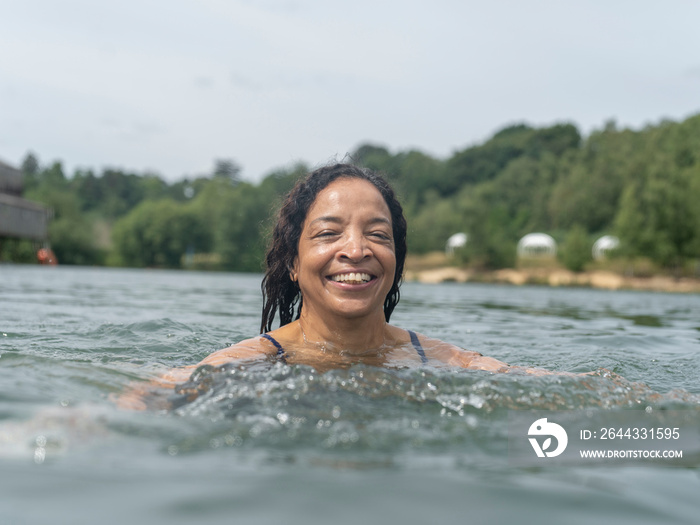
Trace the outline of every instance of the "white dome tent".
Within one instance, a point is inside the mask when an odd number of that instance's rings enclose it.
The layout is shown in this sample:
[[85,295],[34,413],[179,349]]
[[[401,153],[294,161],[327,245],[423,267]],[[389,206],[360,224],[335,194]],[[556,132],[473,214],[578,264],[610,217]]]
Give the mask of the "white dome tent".
[[465,233],[456,233],[451,236],[447,240],[445,249],[446,255],[450,256],[454,255],[455,249],[460,248],[466,245],[468,240],[468,235]]
[[553,258],[556,256],[557,248],[555,240],[550,235],[542,233],[532,233],[524,236],[518,243],[517,248],[517,254],[519,258]]
[[594,244],[592,250],[592,255],[594,260],[602,260],[606,258],[610,253],[619,247],[619,240],[616,236],[606,235],[598,239]]

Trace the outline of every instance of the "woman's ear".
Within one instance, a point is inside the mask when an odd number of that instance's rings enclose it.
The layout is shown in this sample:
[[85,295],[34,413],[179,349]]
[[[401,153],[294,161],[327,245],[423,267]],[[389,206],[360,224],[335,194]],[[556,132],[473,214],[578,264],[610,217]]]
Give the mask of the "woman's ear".
[[293,264],[290,268],[289,266],[289,272],[290,280],[295,283],[298,281],[298,273],[297,269],[298,265],[298,257],[295,257]]

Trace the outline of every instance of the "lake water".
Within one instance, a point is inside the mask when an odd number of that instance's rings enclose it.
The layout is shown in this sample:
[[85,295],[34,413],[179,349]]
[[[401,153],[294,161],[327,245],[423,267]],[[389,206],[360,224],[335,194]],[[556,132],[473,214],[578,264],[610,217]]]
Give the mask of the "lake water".
[[686,450],[684,467],[667,467],[654,464],[623,464],[520,467],[509,461],[509,413],[533,409],[616,414],[634,409],[685,411],[700,425],[700,295],[461,284],[424,285],[406,282],[392,322],[514,364],[576,373],[594,371],[586,376],[533,376],[423,367],[389,370],[361,366],[319,374],[310,368],[278,364],[235,368],[214,375],[214,386],[194,401],[176,409],[130,412],[116,409],[109,396],[166,368],[196,363],[211,352],[257,333],[261,306],[260,275],[56,267],[0,266],[0,524],[222,523],[522,523],[643,523],[696,523],[700,514],[700,442]]

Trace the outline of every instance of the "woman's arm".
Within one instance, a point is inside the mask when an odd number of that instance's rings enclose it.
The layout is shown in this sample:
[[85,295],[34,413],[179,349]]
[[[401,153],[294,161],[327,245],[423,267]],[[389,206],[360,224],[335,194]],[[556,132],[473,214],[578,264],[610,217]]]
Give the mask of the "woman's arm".
[[501,373],[519,372],[534,375],[578,375],[565,372],[555,372],[536,368],[513,366],[491,357],[484,356],[478,352],[465,350],[456,346],[436,339],[432,339],[420,336],[421,343],[425,346],[428,356],[450,366]]
[[150,407],[163,409],[168,408],[167,397],[171,395],[177,385],[187,382],[193,372],[203,365],[219,366],[236,361],[254,360],[266,357],[270,352],[265,342],[261,342],[260,337],[245,340],[230,347],[214,352],[195,365],[190,365],[171,369],[159,376],[148,381],[133,382],[121,394],[109,396],[111,400],[120,408],[128,410],[145,410]]

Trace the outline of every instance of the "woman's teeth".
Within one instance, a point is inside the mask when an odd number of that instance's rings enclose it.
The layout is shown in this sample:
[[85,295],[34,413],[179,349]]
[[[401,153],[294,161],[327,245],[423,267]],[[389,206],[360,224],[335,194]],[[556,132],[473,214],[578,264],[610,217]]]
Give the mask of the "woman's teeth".
[[371,275],[364,273],[347,273],[345,274],[338,274],[331,277],[332,280],[338,282],[344,282],[354,284],[359,284],[371,281]]

